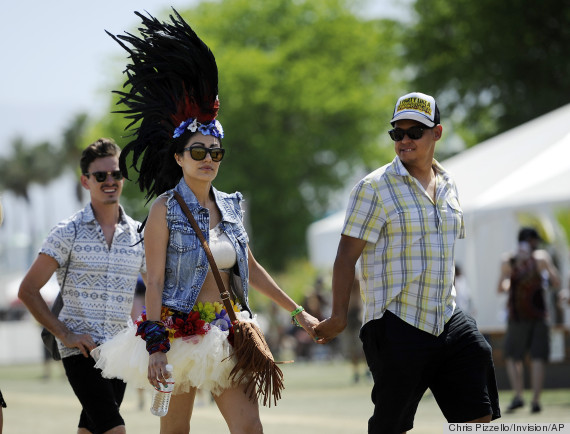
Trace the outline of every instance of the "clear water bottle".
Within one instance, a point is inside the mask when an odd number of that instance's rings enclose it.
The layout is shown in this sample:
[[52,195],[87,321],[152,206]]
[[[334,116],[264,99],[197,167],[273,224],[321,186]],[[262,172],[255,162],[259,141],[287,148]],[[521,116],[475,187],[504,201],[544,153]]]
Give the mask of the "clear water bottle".
[[152,400],[152,404],[150,409],[152,414],[161,417],[165,416],[167,414],[172,391],[175,383],[174,378],[172,373],[173,369],[173,366],[167,363],[166,368],[170,375],[168,379],[167,377],[166,385],[159,383],[159,389],[155,388],[153,392]]

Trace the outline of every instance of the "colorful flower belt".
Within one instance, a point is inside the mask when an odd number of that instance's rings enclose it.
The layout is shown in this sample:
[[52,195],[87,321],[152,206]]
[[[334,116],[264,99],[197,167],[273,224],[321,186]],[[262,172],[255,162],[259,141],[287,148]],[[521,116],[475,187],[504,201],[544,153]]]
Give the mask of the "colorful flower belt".
[[[229,331],[228,339],[233,345],[233,327],[226,311],[222,303],[218,302],[197,302],[188,314],[162,305],[161,314],[161,320],[168,334],[169,342],[176,338],[187,338],[198,335],[204,335],[213,327],[217,327],[223,331]],[[146,307],[144,307],[141,315],[134,324],[138,327],[143,322],[147,320],[146,315]],[[232,302],[232,306],[235,312],[240,312],[240,307]]]

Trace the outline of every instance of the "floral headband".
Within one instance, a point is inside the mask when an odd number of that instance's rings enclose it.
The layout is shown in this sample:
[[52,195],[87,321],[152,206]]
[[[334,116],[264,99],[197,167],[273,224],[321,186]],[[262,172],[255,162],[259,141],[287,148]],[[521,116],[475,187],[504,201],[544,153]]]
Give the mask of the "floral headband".
[[205,135],[211,135],[218,138],[223,138],[224,134],[223,129],[219,121],[215,120],[215,119],[207,123],[202,123],[198,122],[197,118],[190,118],[185,121],[181,122],[179,126],[174,130],[173,138],[176,138],[180,136],[187,130],[191,131],[193,133],[198,131]]

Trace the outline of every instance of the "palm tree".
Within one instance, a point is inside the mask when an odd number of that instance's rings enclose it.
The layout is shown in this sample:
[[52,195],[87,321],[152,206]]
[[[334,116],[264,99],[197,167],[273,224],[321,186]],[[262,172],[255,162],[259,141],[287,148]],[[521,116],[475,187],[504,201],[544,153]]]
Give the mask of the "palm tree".
[[[62,156],[65,166],[71,168],[75,173],[79,173],[78,168],[82,151],[85,146],[85,136],[88,124],[88,117],[86,113],[79,113],[74,117],[69,125],[63,132],[63,139],[61,144],[62,148]],[[76,187],[76,198],[81,203],[83,199],[83,189],[78,181]]]
[[[45,185],[58,176],[60,172],[57,160],[59,154],[49,142],[43,142],[34,146],[27,146],[22,138],[17,137],[12,144],[12,157],[0,159],[0,190],[7,190],[24,199],[29,207],[31,207],[29,196],[29,187],[34,183]],[[34,218],[30,218],[30,234],[33,240],[36,232],[36,227]],[[32,260],[34,253],[34,247],[32,242],[29,246],[29,259]],[[33,212],[28,214],[33,217]]]

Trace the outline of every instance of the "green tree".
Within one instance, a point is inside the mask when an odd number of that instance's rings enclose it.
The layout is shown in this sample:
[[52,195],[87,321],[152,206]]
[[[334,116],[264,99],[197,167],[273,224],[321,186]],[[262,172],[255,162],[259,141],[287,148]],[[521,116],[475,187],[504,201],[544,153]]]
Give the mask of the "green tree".
[[570,58],[567,54],[570,43],[570,0],[453,0],[415,0],[416,20],[411,24],[405,39],[406,59],[414,69],[414,86],[438,97],[445,118],[453,112],[461,121],[462,127],[470,134],[465,136],[469,145],[495,134],[511,128],[570,102]]
[[[79,162],[83,149],[87,146],[86,139],[86,133],[88,126],[88,117],[86,113],[80,113],[75,115],[69,125],[64,130],[61,144],[62,152],[62,158],[66,166],[79,176],[80,175]],[[76,184],[76,197],[79,202],[83,201],[84,190],[79,181]]]
[[[18,197],[24,198],[28,206],[30,206],[29,189],[32,184],[36,183],[42,185],[46,185],[59,175],[60,166],[56,163],[58,155],[57,150],[48,142],[42,142],[36,145],[27,145],[22,138],[16,138],[12,143],[12,155],[0,159],[0,191],[9,191]],[[29,233],[33,240],[36,233],[35,218],[29,220],[30,224]],[[28,252],[30,264],[34,255],[34,244],[30,243]]]
[[244,192],[252,248],[261,261],[275,269],[283,268],[287,259],[305,255],[305,232],[308,224],[323,215],[329,202],[330,194],[343,185],[356,166],[375,166],[391,157],[392,153],[381,148],[386,127],[377,121],[390,115],[393,103],[400,90],[399,79],[393,73],[398,61],[398,25],[388,20],[366,20],[353,13],[354,2],[339,0],[292,1],[288,0],[222,0],[200,4],[193,9],[180,12],[215,54],[219,70],[220,118],[226,134],[223,145],[228,151],[215,185],[219,190]]
[[0,179],[0,189],[9,191],[29,202],[29,188],[31,184],[36,183],[44,186],[59,175],[60,166],[56,163],[58,153],[51,143],[47,142],[43,142],[36,145],[27,145],[22,138],[16,138],[12,144],[12,155],[0,159],[0,172],[2,175]]

